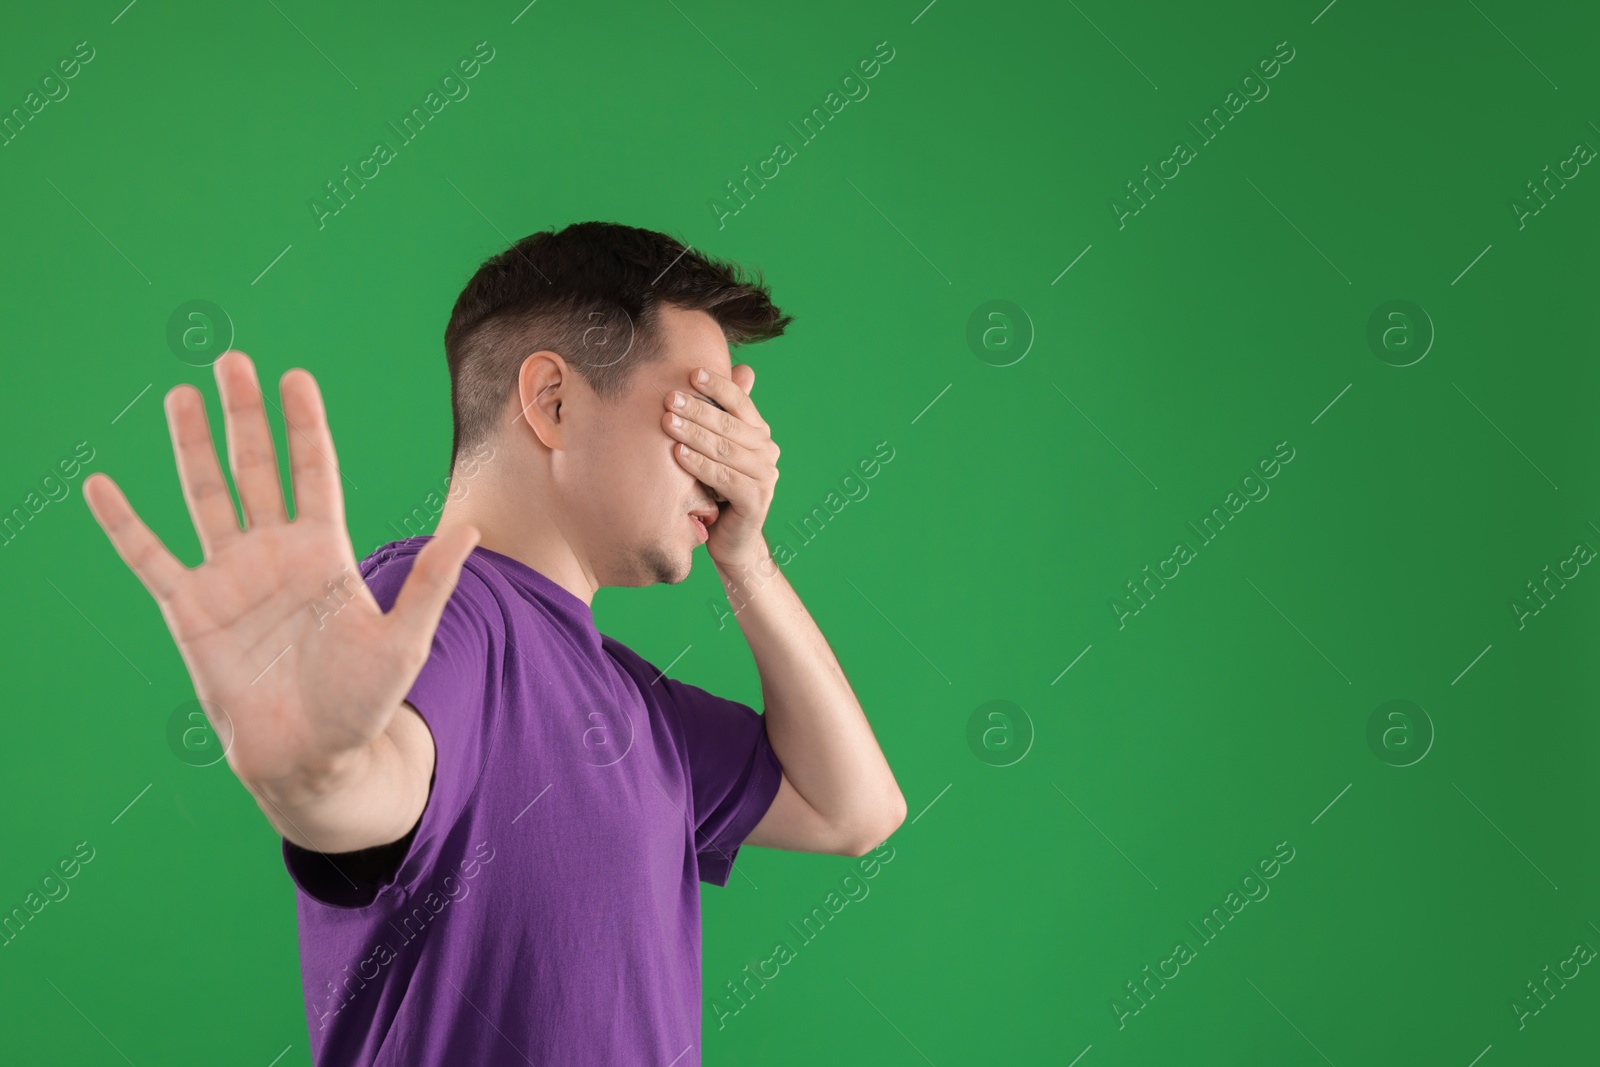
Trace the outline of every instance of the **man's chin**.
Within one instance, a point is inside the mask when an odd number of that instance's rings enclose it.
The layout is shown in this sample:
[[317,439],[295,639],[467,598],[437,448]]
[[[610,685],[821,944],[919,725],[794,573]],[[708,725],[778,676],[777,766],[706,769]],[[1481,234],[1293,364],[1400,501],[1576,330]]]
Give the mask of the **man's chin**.
[[669,584],[680,584],[688,579],[691,575],[694,563],[694,555],[692,551],[686,556],[682,571],[674,578],[670,579]]
[[646,558],[641,579],[635,585],[642,586],[661,584],[677,585],[687,580],[692,572],[694,558],[692,551],[676,560],[671,559],[666,553]]

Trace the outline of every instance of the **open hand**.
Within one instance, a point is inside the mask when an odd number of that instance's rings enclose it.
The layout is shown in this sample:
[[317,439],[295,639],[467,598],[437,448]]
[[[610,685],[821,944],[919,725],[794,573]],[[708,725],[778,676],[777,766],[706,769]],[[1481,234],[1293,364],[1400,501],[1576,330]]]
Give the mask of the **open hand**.
[[164,401],[179,479],[206,561],[187,569],[141,520],[111,478],[98,471],[84,481],[84,499],[115,548],[157,603],[235,774],[252,790],[327,776],[384,731],[427,659],[439,618],[479,534],[470,526],[428,542],[388,614],[383,613],[362,579],[347,531],[339,470],[319,388],[310,372],[296,367],[281,378],[296,515],[287,519],[276,454],[254,365],[244,353],[228,350],[213,365],[226,421],[229,463],[246,519],[242,530],[219,465],[199,390],[183,384],[168,392]]

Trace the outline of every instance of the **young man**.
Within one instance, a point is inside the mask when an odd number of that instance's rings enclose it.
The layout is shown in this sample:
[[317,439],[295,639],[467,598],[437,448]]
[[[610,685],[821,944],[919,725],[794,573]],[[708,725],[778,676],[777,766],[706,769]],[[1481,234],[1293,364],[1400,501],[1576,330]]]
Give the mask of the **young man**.
[[[319,389],[308,371],[293,368],[280,379],[296,515],[288,520],[269,427],[252,361],[230,350],[214,366],[224,411],[229,462],[246,521],[240,530],[196,388],[178,385],[164,399],[180,481],[206,560],[190,570],[168,552],[104,473],[85,479],[85,499],[117,551],[158,603],[234,771],[278,833],[296,890],[302,969],[313,1058],[319,1065],[699,1064],[701,1052],[699,881],[725,885],[741,844],[859,857],[881,842],[904,820],[905,801],[830,647],[770,557],[761,531],[776,485],[779,450],[751,399],[753,369],[731,365],[729,345],[777,337],[788,323],[761,285],[657,232],[600,222],[534,234],[484,262],[458,299],[445,334],[454,416],[451,493],[434,534],[388,543],[357,564],[345,525],[340,475]],[[683,582],[702,542],[720,573],[760,673],[765,714],[673,679],[595,627],[590,603],[599,587]]]

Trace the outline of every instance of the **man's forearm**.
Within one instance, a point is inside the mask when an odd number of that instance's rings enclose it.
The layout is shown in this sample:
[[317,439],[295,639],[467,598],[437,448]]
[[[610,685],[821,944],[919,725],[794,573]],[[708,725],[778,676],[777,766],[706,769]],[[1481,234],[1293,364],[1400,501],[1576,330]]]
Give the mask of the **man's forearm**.
[[420,767],[427,754],[416,748],[415,728],[405,721],[409,709],[402,706],[392,729],[379,734],[363,748],[345,754],[326,767],[273,781],[240,780],[276,831],[287,840],[309,851],[343,854],[399,840],[414,824],[427,800],[428,775],[421,774]]
[[828,643],[769,552],[757,563],[717,568],[736,611],[736,619],[750,647],[761,679],[767,735],[790,783],[823,819],[842,830],[872,837],[875,843],[889,836],[905,817],[905,801],[862,709]]

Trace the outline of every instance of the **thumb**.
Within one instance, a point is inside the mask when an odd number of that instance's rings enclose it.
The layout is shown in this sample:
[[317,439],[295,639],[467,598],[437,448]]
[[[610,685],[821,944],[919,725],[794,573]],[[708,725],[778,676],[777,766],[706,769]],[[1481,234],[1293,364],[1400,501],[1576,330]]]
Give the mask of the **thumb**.
[[403,647],[420,652],[419,660],[425,660],[445,606],[456,587],[462,566],[479,541],[480,532],[471,525],[453,528],[445,534],[433,537],[418,554],[388,616],[389,624],[397,640]]

